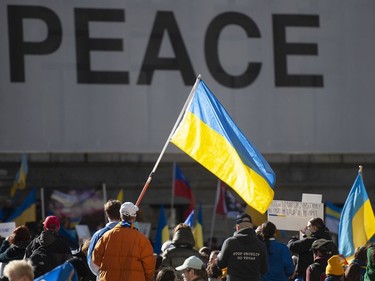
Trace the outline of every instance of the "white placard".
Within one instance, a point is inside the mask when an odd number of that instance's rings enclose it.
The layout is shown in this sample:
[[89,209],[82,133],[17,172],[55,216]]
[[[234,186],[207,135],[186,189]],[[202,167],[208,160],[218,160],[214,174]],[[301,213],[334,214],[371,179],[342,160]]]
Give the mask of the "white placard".
[[273,200],[268,210],[268,220],[272,222],[276,225],[277,229],[283,230],[287,230],[298,231],[305,227],[309,219],[314,217],[318,217],[323,218],[324,210],[324,203],[312,203],[293,201]]
[[302,196],[302,202],[315,203],[322,203],[322,194],[313,194],[303,193]]
[[9,222],[5,223],[0,223],[0,236],[5,237],[7,237],[11,235],[13,231],[16,227],[16,226],[15,222]]
[[91,238],[91,234],[88,225],[77,225],[75,226],[78,238],[81,244],[86,240]]

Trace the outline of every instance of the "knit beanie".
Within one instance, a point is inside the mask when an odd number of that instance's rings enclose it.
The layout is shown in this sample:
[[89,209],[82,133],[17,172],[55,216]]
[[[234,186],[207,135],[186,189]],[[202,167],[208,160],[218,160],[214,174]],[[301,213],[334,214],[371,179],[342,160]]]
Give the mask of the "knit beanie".
[[337,255],[333,255],[332,257],[328,259],[328,263],[326,269],[326,275],[333,275],[337,276],[344,275],[344,269],[340,261],[340,257]]

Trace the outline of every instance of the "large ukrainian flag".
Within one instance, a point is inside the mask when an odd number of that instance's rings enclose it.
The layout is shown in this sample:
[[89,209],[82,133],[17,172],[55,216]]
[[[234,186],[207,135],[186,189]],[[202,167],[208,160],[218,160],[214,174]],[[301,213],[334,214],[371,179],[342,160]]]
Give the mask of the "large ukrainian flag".
[[248,204],[261,213],[265,213],[274,196],[273,187],[275,183],[275,174],[267,162],[259,152],[247,139],[233,121],[225,109],[220,103],[202,80],[200,80],[195,90],[194,95],[191,100],[180,123],[171,138],[171,142],[173,143],[195,160],[205,167],[237,192],[240,197]]
[[359,173],[345,202],[340,218],[338,238],[339,249],[339,253],[347,257],[351,257],[354,253],[356,248],[364,245],[372,238],[375,233],[375,219],[372,207],[362,179],[361,173]]

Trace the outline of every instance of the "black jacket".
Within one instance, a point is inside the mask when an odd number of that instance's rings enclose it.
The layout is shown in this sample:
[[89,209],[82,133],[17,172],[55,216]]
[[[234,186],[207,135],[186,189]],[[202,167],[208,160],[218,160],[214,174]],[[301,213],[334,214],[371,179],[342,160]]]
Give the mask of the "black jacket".
[[35,238],[27,247],[25,253],[25,258],[29,258],[34,250],[38,249],[42,245],[51,250],[56,263],[59,265],[63,263],[72,257],[70,248],[64,239],[60,237],[58,233],[48,230],[41,232],[39,237]]
[[288,242],[288,246],[291,252],[295,253],[299,255],[297,269],[297,277],[303,277],[305,281],[306,271],[307,267],[314,262],[313,256],[313,252],[310,250],[312,245],[315,240],[319,239],[323,239],[332,240],[331,236],[330,236],[328,228],[323,229],[313,233],[311,237],[307,237],[300,240],[293,238]]
[[170,266],[174,268],[178,266],[182,265],[185,260],[186,259],[191,256],[195,256],[201,258],[200,253],[194,249],[195,243],[194,237],[190,228],[180,228],[174,235],[170,246],[163,255],[162,266]]
[[4,240],[1,246],[0,251],[0,262],[4,263],[8,263],[10,261],[15,260],[19,260],[23,259],[27,245],[29,244],[29,241],[23,241],[17,244],[10,245],[8,241]]
[[217,263],[218,267],[222,269],[227,267],[227,281],[240,281],[245,280],[252,281],[256,281],[260,280],[260,275],[266,273],[268,269],[267,251],[265,244],[258,239],[253,228],[246,228],[235,232],[233,236],[225,240],[219,255],[218,254]]

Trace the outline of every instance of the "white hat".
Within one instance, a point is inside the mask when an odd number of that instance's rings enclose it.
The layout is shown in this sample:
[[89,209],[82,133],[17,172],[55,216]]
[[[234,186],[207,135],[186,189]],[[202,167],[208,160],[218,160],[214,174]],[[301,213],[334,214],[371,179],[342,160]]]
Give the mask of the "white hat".
[[176,267],[176,270],[181,271],[182,271],[188,268],[196,269],[201,270],[203,265],[203,261],[197,257],[195,256],[189,256],[191,257],[187,258],[181,266]]
[[122,204],[120,210],[120,214],[127,216],[136,217],[137,213],[137,212],[139,209],[138,207],[131,202],[126,202]]

